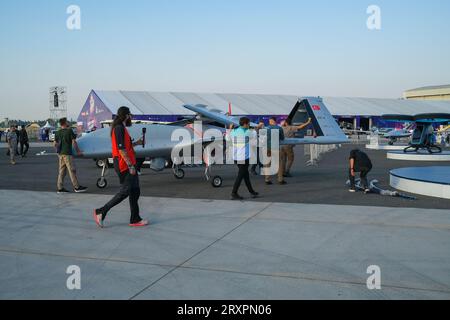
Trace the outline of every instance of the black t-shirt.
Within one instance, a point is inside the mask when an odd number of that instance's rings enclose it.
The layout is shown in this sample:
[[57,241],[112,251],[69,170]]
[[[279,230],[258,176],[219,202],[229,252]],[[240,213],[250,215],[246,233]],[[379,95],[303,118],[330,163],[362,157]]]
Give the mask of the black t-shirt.
[[55,133],[55,140],[59,145],[58,149],[58,153],[61,155],[72,155],[72,146],[73,142],[77,137],[77,136],[73,131],[71,128],[64,128],[66,129],[61,129]]
[[124,150],[126,149],[125,144],[125,127],[122,125],[124,124],[119,124],[115,127],[114,131],[117,147],[120,150]]
[[370,159],[367,155],[367,154],[359,150],[352,150],[350,154],[350,159],[354,159],[355,162],[354,166],[355,171],[359,171],[362,168],[372,168],[372,164]]
[[[114,129],[113,133],[115,137],[116,145],[118,150],[126,150],[125,135],[125,126],[122,124],[118,124]],[[121,174],[122,174],[123,171],[121,171],[119,160],[116,156],[113,160],[115,171]],[[132,140],[130,136],[130,143],[132,143]],[[121,183],[123,182],[122,179],[122,175],[121,176]]]

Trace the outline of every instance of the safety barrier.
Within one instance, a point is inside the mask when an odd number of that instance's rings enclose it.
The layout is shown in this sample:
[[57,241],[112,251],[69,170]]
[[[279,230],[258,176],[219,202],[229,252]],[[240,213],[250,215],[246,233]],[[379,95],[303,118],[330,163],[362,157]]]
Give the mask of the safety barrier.
[[322,155],[333,151],[341,147],[341,145],[337,145],[333,144],[334,145],[305,145],[304,151],[305,157],[309,158],[306,163],[307,166],[313,166],[318,165],[318,163],[321,159]]

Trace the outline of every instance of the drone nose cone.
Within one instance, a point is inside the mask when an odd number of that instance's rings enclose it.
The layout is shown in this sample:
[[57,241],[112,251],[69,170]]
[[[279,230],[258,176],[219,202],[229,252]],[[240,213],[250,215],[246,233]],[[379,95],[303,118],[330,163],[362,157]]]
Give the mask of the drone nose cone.
[[91,151],[91,145],[94,143],[92,138],[87,136],[80,137],[82,138],[77,139],[77,143],[78,147],[84,156],[89,156],[89,155]]
[[101,158],[99,159],[110,157],[112,152],[111,147],[111,143],[109,134],[109,130],[102,129],[85,135],[78,139],[77,140],[78,147],[82,153],[84,157],[89,158]]

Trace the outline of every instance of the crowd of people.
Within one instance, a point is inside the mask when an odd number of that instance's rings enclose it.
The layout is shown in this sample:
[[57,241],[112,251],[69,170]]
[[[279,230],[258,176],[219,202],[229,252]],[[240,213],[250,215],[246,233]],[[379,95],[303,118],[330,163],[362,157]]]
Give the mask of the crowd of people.
[[[260,172],[265,178],[266,185],[273,185],[272,179],[273,173],[269,170],[274,160],[278,160],[278,169],[276,173],[277,179],[279,185],[287,185],[285,178],[292,177],[291,169],[294,163],[295,157],[294,149],[295,145],[289,144],[281,144],[277,147],[272,147],[272,131],[277,131],[280,142],[284,141],[289,138],[294,138],[298,132],[308,127],[312,121],[310,117],[306,123],[298,125],[292,125],[291,119],[286,119],[279,126],[275,117],[270,118],[267,128],[261,120],[255,129],[250,129],[250,120],[244,116],[240,121],[239,127],[232,129],[228,136],[228,141],[233,144],[233,159],[238,167],[238,174],[235,181],[231,196],[231,200],[241,200],[245,199],[238,193],[242,181],[244,181],[250,194],[254,198],[258,197],[259,193],[255,191],[251,183],[249,170],[250,160],[256,152],[257,163],[251,166],[250,171],[253,175],[258,175],[256,168],[260,167]],[[366,193],[371,191],[368,181],[367,176],[372,169],[372,163],[367,154],[358,149],[355,149],[350,152],[349,161],[349,168],[350,192],[356,192],[356,174],[360,173],[361,186]],[[264,165],[261,162],[259,149],[263,146],[257,145],[257,141],[262,141],[256,138],[264,132],[266,135],[266,144],[265,149],[267,153],[267,158],[271,160]]]
[[[278,144],[278,147],[272,145],[272,136],[278,137],[280,142],[284,141],[287,138],[294,138],[297,132],[304,129],[310,125],[313,120],[310,119],[305,123],[299,125],[293,126],[289,118],[285,120],[279,126],[276,117],[269,118],[269,125],[266,127],[263,121],[259,121],[258,126],[254,129],[250,128],[250,119],[244,117],[240,119],[239,127],[234,128],[230,125],[231,130],[227,136],[227,140],[232,143],[233,149],[233,159],[238,167],[238,174],[231,195],[231,200],[240,200],[244,199],[238,193],[242,181],[244,181],[251,196],[255,198],[260,195],[253,188],[250,179],[250,172],[254,175],[258,175],[257,168],[260,167],[260,174],[264,176],[266,185],[273,185],[272,179],[274,159],[278,167],[276,171],[277,181],[279,185],[286,185],[287,181],[284,179],[292,177],[291,171],[295,158],[294,145],[282,145]],[[259,135],[265,135],[265,146],[258,145]],[[261,148],[269,160],[263,164],[261,160]],[[256,163],[251,164],[251,159],[256,159]],[[276,131],[274,136],[272,131]]]
[[[7,149],[7,154],[10,158],[10,162],[12,165],[16,165],[16,157],[26,157],[29,149],[29,140],[27,132],[24,126],[19,130],[16,125],[12,125],[9,130],[6,134],[6,140],[8,148]],[[20,143],[20,148],[19,146]]]

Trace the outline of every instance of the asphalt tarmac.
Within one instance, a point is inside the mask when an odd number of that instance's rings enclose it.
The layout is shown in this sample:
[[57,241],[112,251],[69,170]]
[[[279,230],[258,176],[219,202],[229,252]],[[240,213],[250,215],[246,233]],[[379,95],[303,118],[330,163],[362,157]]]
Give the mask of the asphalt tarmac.
[[[418,200],[409,200],[370,194],[366,195],[362,193],[350,194],[345,184],[348,173],[348,157],[350,150],[356,147],[364,150],[372,160],[374,167],[368,179],[378,179],[381,187],[392,190],[389,185],[389,169],[416,166],[428,166],[433,165],[444,166],[444,163],[397,161],[386,159],[386,151],[365,150],[364,145],[346,145],[338,150],[325,154],[317,167],[307,167],[302,145],[296,148],[296,161],[292,172],[295,177],[286,179],[288,184],[284,186],[276,185],[276,177],[272,178],[275,184],[271,186],[265,185],[263,177],[259,176],[251,176],[254,187],[262,196],[258,199],[251,199],[243,183],[239,193],[248,201],[347,205],[364,206],[419,208],[440,209],[450,209],[450,200],[415,195]],[[142,196],[174,198],[218,200],[228,200],[237,170],[236,166],[218,166],[213,168],[213,175],[220,175],[224,180],[222,188],[213,188],[209,182],[205,181],[203,172],[205,168],[184,168],[186,175],[183,180],[177,180],[169,169],[162,172],[154,172],[147,168],[143,168],[143,174],[140,178]],[[20,198],[20,190],[56,192],[57,168],[57,155],[38,156],[37,153],[44,151],[51,154],[55,151],[50,147],[40,146],[31,148],[27,158],[19,158],[17,166],[11,166],[5,154],[7,149],[0,149],[0,189],[17,190],[18,194],[18,201],[27,201]],[[119,186],[118,180],[113,170],[109,170],[107,177],[108,185],[107,189],[97,189],[96,182],[100,173],[93,160],[83,159],[75,159],[80,183],[89,188],[88,193],[114,195]],[[70,189],[70,179],[66,176],[66,188]]]

